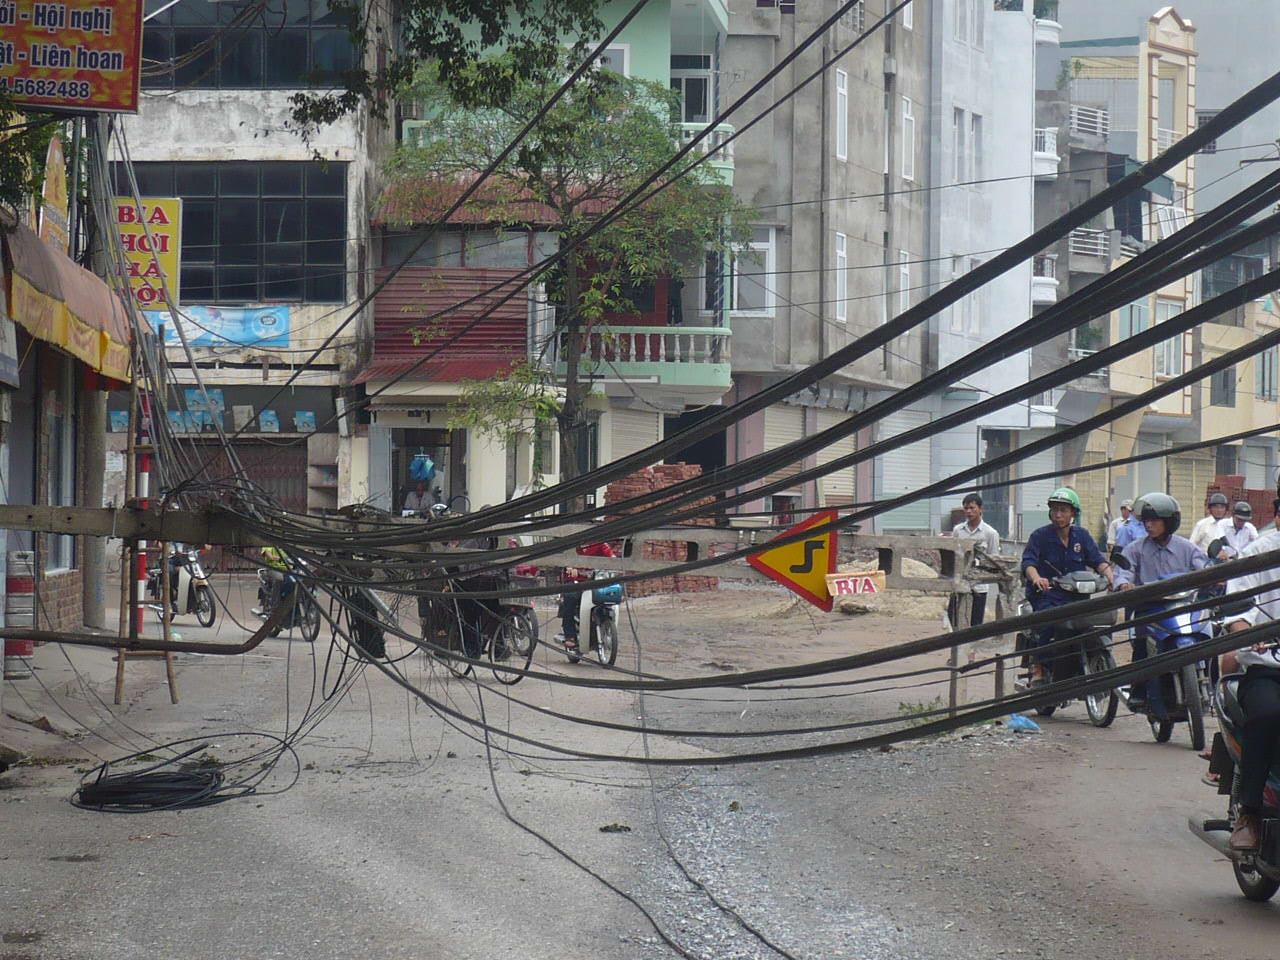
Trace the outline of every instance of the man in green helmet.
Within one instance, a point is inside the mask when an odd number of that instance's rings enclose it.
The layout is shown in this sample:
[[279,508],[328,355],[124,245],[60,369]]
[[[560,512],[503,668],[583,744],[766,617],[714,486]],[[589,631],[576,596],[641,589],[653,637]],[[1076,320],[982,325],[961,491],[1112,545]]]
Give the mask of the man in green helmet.
[[[1070,603],[1075,598],[1053,584],[1053,578],[1091,568],[1106,577],[1109,583],[1114,583],[1114,570],[1106,561],[1091,535],[1076,522],[1080,512],[1080,501],[1075,491],[1068,487],[1060,487],[1048,497],[1050,523],[1035,530],[1029,538],[1023,555],[1021,567],[1026,581],[1026,596],[1035,612]],[[1036,648],[1053,641],[1055,627],[1049,625],[1038,632],[1035,642]],[[1032,682],[1044,679],[1043,665],[1037,658],[1032,667]]]

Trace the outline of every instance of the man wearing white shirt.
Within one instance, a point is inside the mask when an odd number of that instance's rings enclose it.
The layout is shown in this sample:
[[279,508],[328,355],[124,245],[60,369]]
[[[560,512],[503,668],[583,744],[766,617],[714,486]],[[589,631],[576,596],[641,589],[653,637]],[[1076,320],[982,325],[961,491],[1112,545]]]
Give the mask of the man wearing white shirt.
[[[963,507],[966,520],[953,528],[952,536],[958,539],[970,540],[981,546],[984,552],[990,555],[996,555],[999,551],[999,535],[997,531],[982,520],[983,510],[983,501],[980,495],[971,492],[963,499]],[[973,587],[971,625],[979,625],[983,622],[987,596],[991,588],[992,584],[980,584]],[[952,624],[957,628],[962,625],[956,623],[958,612],[958,595],[952,595],[948,613]]]
[[1220,522],[1227,516],[1229,505],[1226,495],[1220,492],[1216,492],[1209,496],[1206,505],[1208,515],[1199,520],[1194,527],[1188,539],[1196,546],[1207,553],[1209,544],[1220,536],[1219,527]]
[[[1239,811],[1230,841],[1232,849],[1246,851],[1259,847],[1262,796],[1271,762],[1280,741],[1280,652],[1263,643],[1224,654],[1220,662],[1222,674],[1244,672],[1237,694],[1246,719],[1242,732]],[[1232,632],[1280,619],[1280,566],[1254,572],[1229,580],[1227,594],[1250,589],[1267,588],[1253,596],[1250,610],[1228,621],[1227,629]],[[1243,549],[1243,557],[1280,550],[1280,497],[1273,504],[1277,512],[1276,525]]]
[[1124,499],[1120,504],[1120,516],[1113,519],[1108,526],[1107,533],[1107,544],[1111,546],[1115,545],[1117,535],[1121,526],[1127,522],[1132,513],[1133,501],[1130,499]]
[[1238,557],[1247,546],[1258,538],[1258,531],[1251,522],[1252,510],[1248,502],[1240,501],[1234,505],[1230,519],[1225,517],[1218,523],[1218,535],[1226,541],[1226,546],[1219,555],[1218,559],[1232,559]]

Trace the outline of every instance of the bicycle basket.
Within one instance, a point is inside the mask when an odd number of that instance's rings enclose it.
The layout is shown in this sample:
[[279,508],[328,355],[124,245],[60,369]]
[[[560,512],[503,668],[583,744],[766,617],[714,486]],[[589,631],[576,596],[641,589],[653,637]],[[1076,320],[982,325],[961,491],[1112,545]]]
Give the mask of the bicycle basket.
[[614,584],[607,586],[594,588],[592,592],[592,598],[594,603],[599,604],[617,604],[622,602],[624,593],[623,584]]

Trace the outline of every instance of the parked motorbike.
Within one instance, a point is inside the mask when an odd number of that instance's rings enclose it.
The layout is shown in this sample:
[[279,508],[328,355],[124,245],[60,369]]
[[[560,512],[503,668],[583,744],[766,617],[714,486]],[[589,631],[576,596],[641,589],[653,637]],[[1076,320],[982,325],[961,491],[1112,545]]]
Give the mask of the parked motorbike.
[[[259,579],[258,606],[251,612],[264,622],[269,619],[277,603],[292,603],[292,609],[282,622],[276,625],[271,631],[271,636],[278,636],[281,632],[297,629],[304,640],[314,642],[319,635],[322,617],[319,608],[311,591],[303,588],[295,574],[273,567],[262,567],[256,571]],[[295,569],[300,572],[306,569],[306,562],[295,558],[292,562]]]
[[1219,793],[1229,798],[1225,819],[1190,817],[1188,824],[1193,833],[1231,861],[1238,886],[1247,899],[1258,902],[1269,901],[1280,889],[1280,764],[1273,762],[1265,789],[1261,825],[1261,844],[1257,851],[1243,852],[1230,850],[1229,837],[1237,819],[1240,787],[1239,774],[1242,734],[1245,718],[1238,699],[1238,690],[1243,674],[1231,674],[1221,678],[1214,691],[1213,707],[1222,731],[1214,736],[1210,771],[1219,775]]
[[[583,586],[579,606],[579,616],[580,632],[585,633],[589,641],[589,648],[602,666],[612,666],[616,661],[618,650],[617,609],[625,596],[621,583],[590,589],[587,581]],[[566,652],[571,663],[578,663],[582,657],[581,653]]]
[[[1092,609],[1089,598],[1107,593],[1107,579],[1091,571],[1078,571],[1051,579],[1053,584],[1073,597],[1073,601],[1068,607],[1072,616],[1057,625],[1054,639],[1078,638],[1076,643],[1069,642],[1053,650],[1044,664],[1046,684],[1060,682],[1076,677],[1099,673],[1116,668],[1105,634],[1084,638],[1088,634],[1113,625],[1115,621],[1115,611]],[[1118,707],[1117,690],[1103,690],[1082,697],[1092,724],[1103,729],[1113,723]],[[1028,671],[1019,684],[1024,690],[1032,686],[1029,677],[1034,632],[1025,631],[1017,634],[1015,640],[1015,653],[1022,652],[1022,668]],[[1038,715],[1048,717],[1061,707],[1069,706],[1070,701],[1037,707]],[[1024,600],[1019,608],[1019,615],[1029,615],[1032,611],[1030,603]]]
[[211,586],[200,562],[198,549],[185,548],[173,554],[169,580],[170,596],[167,603],[162,601],[163,581],[161,566],[148,569],[146,590],[148,598],[154,601],[156,609],[160,616],[167,605],[172,616],[194,613],[200,626],[211,627],[216,620],[216,603]]
[[[1212,688],[1206,662],[1196,661],[1146,684],[1148,695],[1146,699],[1135,697],[1133,688],[1126,686],[1119,689],[1128,709],[1147,717],[1155,742],[1169,742],[1176,723],[1187,722],[1192,750],[1201,751],[1206,747],[1204,718],[1212,699]],[[1198,610],[1170,613],[1139,629],[1149,655],[1188,647],[1214,636],[1213,614],[1209,607]],[[1157,603],[1135,608],[1136,617],[1151,616],[1193,602],[1199,594],[1195,588],[1172,595]],[[1150,696],[1152,683],[1160,683],[1160,696],[1164,710],[1159,709]]]

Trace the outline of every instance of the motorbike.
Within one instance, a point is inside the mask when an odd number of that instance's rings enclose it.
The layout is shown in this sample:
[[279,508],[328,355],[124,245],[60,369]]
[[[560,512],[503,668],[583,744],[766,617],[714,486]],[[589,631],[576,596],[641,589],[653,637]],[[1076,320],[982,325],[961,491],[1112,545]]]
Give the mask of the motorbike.
[[216,616],[216,603],[211,586],[200,562],[199,553],[197,549],[183,549],[173,554],[169,580],[170,595],[168,605],[162,600],[163,578],[160,566],[148,569],[146,589],[147,596],[155,602],[155,608],[161,617],[166,606],[170,608],[170,617],[194,613],[200,626],[209,627],[214,624]]
[[[1085,638],[1087,634],[1112,626],[1115,621],[1115,611],[1090,609],[1089,598],[1107,593],[1107,578],[1090,571],[1078,571],[1050,579],[1054,585],[1074,598],[1068,606],[1073,615],[1056,627],[1054,639],[1081,638],[1077,643],[1068,643],[1054,650],[1044,664],[1046,684],[1060,682],[1076,677],[1100,673],[1116,668],[1107,640],[1109,635],[1104,633]],[[1083,698],[1090,721],[1096,727],[1105,728],[1113,722],[1118,708],[1118,692],[1113,689],[1087,694]],[[1020,681],[1021,688],[1028,689],[1032,686],[1029,676],[1032,659],[1034,632],[1024,631],[1017,634],[1015,640],[1015,653],[1022,653],[1022,668],[1028,671]],[[1037,714],[1046,717],[1069,705],[1070,701],[1037,707]],[[1029,615],[1032,611],[1029,601],[1024,600],[1019,608],[1018,615]]]
[[1213,707],[1222,731],[1214,735],[1210,772],[1219,774],[1219,794],[1228,797],[1226,817],[1221,819],[1192,816],[1187,823],[1191,831],[1232,863],[1234,874],[1241,893],[1250,901],[1263,902],[1270,900],[1280,888],[1280,764],[1273,762],[1265,789],[1261,825],[1261,844],[1257,851],[1242,852],[1230,849],[1229,837],[1237,819],[1240,786],[1239,771],[1241,752],[1241,739],[1245,718],[1238,699],[1239,684],[1244,674],[1229,674],[1220,679],[1214,688]]
[[[291,603],[292,608],[284,620],[272,629],[271,636],[278,636],[281,632],[297,629],[305,641],[314,642],[319,635],[322,617],[319,608],[311,591],[303,588],[295,574],[272,567],[261,567],[257,572],[259,581],[258,596],[258,606],[251,612],[264,622],[269,619],[277,603]],[[306,562],[295,558],[292,563],[297,572],[306,572]]]
[[[589,581],[584,583],[579,602],[579,623],[589,639],[589,648],[602,666],[612,666],[616,661],[618,651],[617,608],[625,596],[621,583],[588,589]],[[583,654],[565,651],[571,663],[578,663]]]
[[[1135,696],[1132,687],[1120,687],[1121,696],[1130,711],[1146,716],[1156,743],[1168,742],[1177,723],[1187,722],[1192,750],[1203,751],[1206,744],[1204,718],[1212,699],[1212,689],[1206,662],[1196,661],[1147,683],[1148,698],[1143,700]],[[1137,617],[1157,615],[1159,619],[1140,628],[1148,655],[1189,647],[1214,636],[1213,613],[1209,608],[1161,615],[1163,611],[1194,602],[1201,592],[1193,589],[1171,595],[1156,604],[1145,605],[1134,609]],[[1159,682],[1163,710],[1159,709],[1150,696],[1151,686]]]

